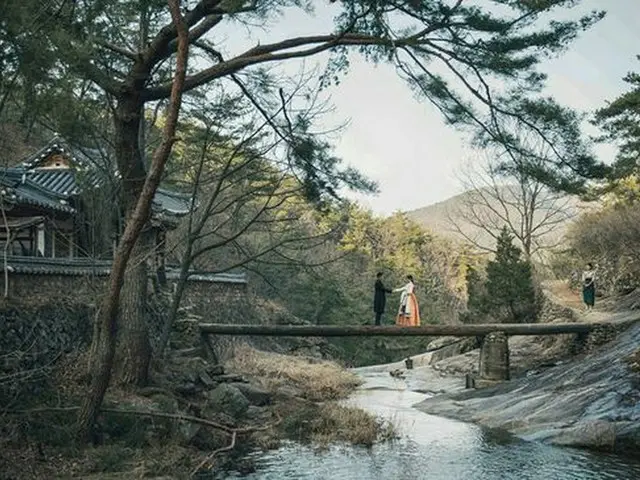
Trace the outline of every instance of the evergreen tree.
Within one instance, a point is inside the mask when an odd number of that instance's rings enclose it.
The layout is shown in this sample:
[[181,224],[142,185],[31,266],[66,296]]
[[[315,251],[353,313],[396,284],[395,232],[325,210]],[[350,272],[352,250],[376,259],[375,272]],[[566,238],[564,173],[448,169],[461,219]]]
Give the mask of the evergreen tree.
[[596,112],[594,122],[604,130],[605,134],[601,140],[617,142],[620,147],[614,167],[614,176],[620,178],[639,173],[638,167],[640,160],[640,73],[627,73],[623,79],[631,88]]
[[481,323],[488,311],[486,288],[486,283],[481,274],[476,268],[471,266],[467,268],[466,276],[467,298],[467,312],[461,317],[464,323]]
[[487,266],[486,299],[488,310],[496,319],[506,322],[521,323],[535,321],[539,310],[539,304],[532,276],[531,264],[521,258],[521,250],[513,244],[513,237],[504,227],[497,241],[496,256]]

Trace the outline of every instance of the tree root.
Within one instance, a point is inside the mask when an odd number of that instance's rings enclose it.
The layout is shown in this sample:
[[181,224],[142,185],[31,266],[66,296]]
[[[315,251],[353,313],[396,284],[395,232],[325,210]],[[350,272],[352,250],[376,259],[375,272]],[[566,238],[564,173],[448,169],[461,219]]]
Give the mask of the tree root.
[[[201,418],[187,415],[175,414],[161,412],[134,410],[129,410],[110,408],[101,408],[99,412],[138,416],[148,416],[158,418],[164,418],[194,423],[217,429],[231,435],[230,445],[214,450],[189,474],[192,479],[201,469],[212,461],[215,456],[221,453],[233,450],[235,447],[238,434],[247,434],[267,430],[276,426],[281,423],[282,419],[279,414],[275,412],[277,419],[272,423],[262,426],[238,428]],[[67,407],[43,407],[24,410],[6,410],[3,414],[26,415],[37,413],[58,412],[74,412],[79,410],[80,406],[71,406]]]
[[215,450],[200,463],[190,474],[190,478],[192,478],[206,465],[210,463],[217,454],[224,452],[234,450],[237,436],[237,432],[234,431],[232,434],[230,444],[224,447]]
[[[228,433],[245,434],[266,430],[280,423],[280,417],[275,423],[262,427],[254,427],[238,428],[201,418],[193,416],[152,411],[132,410],[109,408],[101,408],[99,412],[138,416],[148,416],[158,418],[164,418],[195,423],[214,428]],[[22,414],[26,415],[34,413],[59,412],[70,412],[79,410],[80,406],[70,406],[68,407],[43,407],[24,410],[8,410],[4,413],[11,414]]]

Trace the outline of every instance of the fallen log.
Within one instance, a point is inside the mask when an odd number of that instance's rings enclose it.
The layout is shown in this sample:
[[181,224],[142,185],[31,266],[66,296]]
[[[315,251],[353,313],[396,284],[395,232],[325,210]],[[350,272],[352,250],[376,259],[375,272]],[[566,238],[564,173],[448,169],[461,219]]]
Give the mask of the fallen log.
[[508,336],[587,333],[605,326],[616,326],[621,324],[616,322],[599,322],[597,323],[510,324],[434,325],[425,325],[417,327],[349,325],[344,326],[326,325],[254,325],[201,323],[199,327],[201,334],[206,335],[272,336],[330,337],[367,336],[454,336],[458,337],[483,336],[493,332],[503,332]]

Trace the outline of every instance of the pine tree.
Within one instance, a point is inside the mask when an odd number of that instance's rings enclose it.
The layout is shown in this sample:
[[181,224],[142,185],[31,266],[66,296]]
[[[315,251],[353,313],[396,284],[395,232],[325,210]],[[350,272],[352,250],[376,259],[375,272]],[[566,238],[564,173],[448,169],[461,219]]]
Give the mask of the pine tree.
[[513,237],[504,227],[497,241],[496,256],[487,266],[486,300],[488,311],[499,321],[521,323],[535,321],[539,310],[539,304],[533,280],[531,264],[527,261],[522,259],[520,249],[513,244]]
[[[639,173],[638,162],[640,158],[640,72],[630,72],[622,80],[632,88],[610,102],[606,106],[596,111],[594,122],[605,132],[601,140],[605,142],[615,142],[620,146],[614,166],[614,178],[620,178]],[[640,54],[636,57],[640,61]]]
[[464,323],[482,323],[488,311],[486,288],[486,283],[484,278],[476,268],[471,266],[467,268],[466,276],[467,302],[467,311],[462,317]]

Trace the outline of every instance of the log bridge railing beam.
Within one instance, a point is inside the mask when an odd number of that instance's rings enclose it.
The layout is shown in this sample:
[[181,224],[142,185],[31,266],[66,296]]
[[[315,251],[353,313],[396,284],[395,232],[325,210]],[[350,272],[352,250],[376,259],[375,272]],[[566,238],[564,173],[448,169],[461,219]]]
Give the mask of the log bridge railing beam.
[[611,326],[613,322],[599,322],[597,323],[566,323],[544,324],[486,324],[464,325],[425,325],[417,327],[382,326],[361,326],[305,325],[301,326],[283,325],[254,325],[201,323],[199,327],[202,335],[272,336],[321,337],[378,336],[454,336],[459,337],[484,336],[494,332],[502,332],[507,336],[565,334],[587,333],[604,326]]

